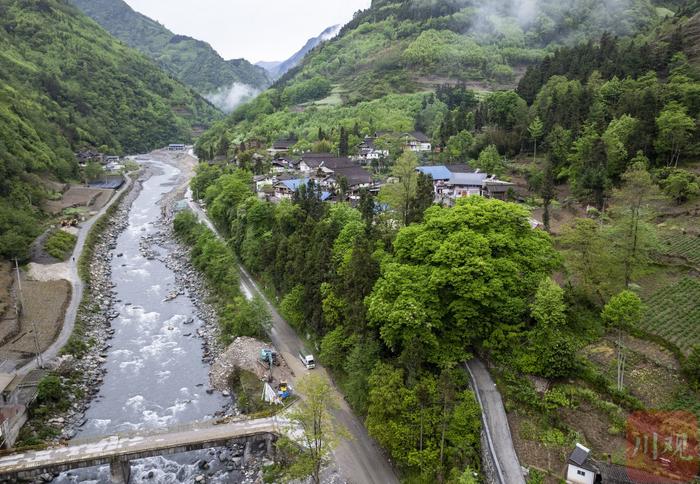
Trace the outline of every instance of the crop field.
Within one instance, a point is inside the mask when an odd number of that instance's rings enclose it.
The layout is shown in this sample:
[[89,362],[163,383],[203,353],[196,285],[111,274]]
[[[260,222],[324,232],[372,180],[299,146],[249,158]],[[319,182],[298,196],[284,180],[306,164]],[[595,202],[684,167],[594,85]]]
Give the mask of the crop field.
[[685,277],[677,283],[664,288],[645,300],[647,308],[644,316],[640,324],[641,328],[649,332],[657,335],[678,346],[682,351],[687,353],[694,344],[700,344],[700,298],[700,279],[691,277]]
[[662,238],[662,252],[666,255],[681,258],[696,266],[700,266],[700,236],[677,233],[666,236]]

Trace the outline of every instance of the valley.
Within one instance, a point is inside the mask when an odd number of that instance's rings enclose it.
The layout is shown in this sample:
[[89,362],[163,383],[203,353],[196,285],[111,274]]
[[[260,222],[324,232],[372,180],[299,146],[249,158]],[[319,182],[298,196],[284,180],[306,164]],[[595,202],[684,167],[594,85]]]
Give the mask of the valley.
[[[285,62],[226,61],[210,44],[166,29],[168,15],[194,11],[184,1],[154,1],[149,19],[121,0],[0,0],[0,442],[0,482],[423,483],[466,484],[670,482],[690,484],[700,479],[700,305],[700,128],[699,2],[692,0],[557,1],[361,0],[351,19],[310,36],[339,21],[313,0],[291,13],[262,4],[245,19],[230,4],[216,7],[228,27],[255,33],[239,50],[258,60],[261,52],[291,52],[289,29],[309,42]],[[187,24],[217,47],[226,35],[205,5]],[[640,445],[651,437],[665,439],[663,450]]]

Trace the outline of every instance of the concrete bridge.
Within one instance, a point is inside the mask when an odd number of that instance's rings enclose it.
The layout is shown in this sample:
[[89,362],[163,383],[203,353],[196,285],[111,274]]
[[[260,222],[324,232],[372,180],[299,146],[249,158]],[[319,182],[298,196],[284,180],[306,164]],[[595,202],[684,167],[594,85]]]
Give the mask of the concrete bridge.
[[252,444],[256,442],[266,441],[268,453],[272,454],[272,441],[284,431],[285,420],[272,417],[263,419],[243,420],[218,424],[214,421],[202,422],[184,426],[176,430],[168,429],[161,432],[135,433],[127,435],[106,437],[89,441],[74,441],[69,445],[43,450],[22,452],[0,456],[0,482],[16,482],[20,479],[32,478],[44,473],[63,472],[78,468],[106,465],[110,465],[112,483],[125,484],[129,482],[131,460],[224,446],[233,441],[247,444],[244,459]]

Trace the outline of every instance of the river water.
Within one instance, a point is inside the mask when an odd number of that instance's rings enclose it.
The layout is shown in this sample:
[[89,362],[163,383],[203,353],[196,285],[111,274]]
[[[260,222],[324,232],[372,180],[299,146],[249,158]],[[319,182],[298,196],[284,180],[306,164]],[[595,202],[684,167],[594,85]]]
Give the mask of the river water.
[[[176,187],[181,170],[162,162],[149,162],[152,175],[145,181],[129,212],[127,228],[119,235],[111,260],[117,316],[112,322],[113,336],[105,365],[107,372],[99,392],[85,415],[86,421],[75,438],[80,439],[147,429],[159,429],[211,418],[231,403],[231,398],[209,389],[208,364],[202,361],[203,355],[202,341],[197,335],[197,329],[202,325],[193,302],[185,290],[177,286],[175,274],[160,260],[169,253],[168,243],[158,244],[161,197]],[[208,482],[239,482],[238,478],[226,471],[226,466],[213,450],[133,461],[131,482],[192,482],[198,474],[209,474]],[[101,467],[63,473],[55,482],[109,483],[109,467]],[[202,458],[211,462],[210,468],[205,472],[196,465]],[[156,257],[143,248],[149,244]],[[174,293],[180,294],[171,300]]]

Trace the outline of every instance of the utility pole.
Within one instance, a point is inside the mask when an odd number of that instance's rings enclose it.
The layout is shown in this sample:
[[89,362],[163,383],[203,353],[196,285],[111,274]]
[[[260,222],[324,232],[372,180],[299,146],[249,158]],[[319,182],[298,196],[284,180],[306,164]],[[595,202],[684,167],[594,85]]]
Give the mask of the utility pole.
[[[34,338],[35,348],[35,355],[37,363],[39,368],[44,368],[43,361],[41,355],[39,342],[38,337],[38,331],[36,326],[36,322],[32,319],[31,321]],[[24,304],[22,288],[21,283],[21,277],[18,264],[18,259],[15,259],[16,267],[16,271],[19,291],[20,305],[23,312],[24,308]],[[20,317],[19,313],[17,317]]]

